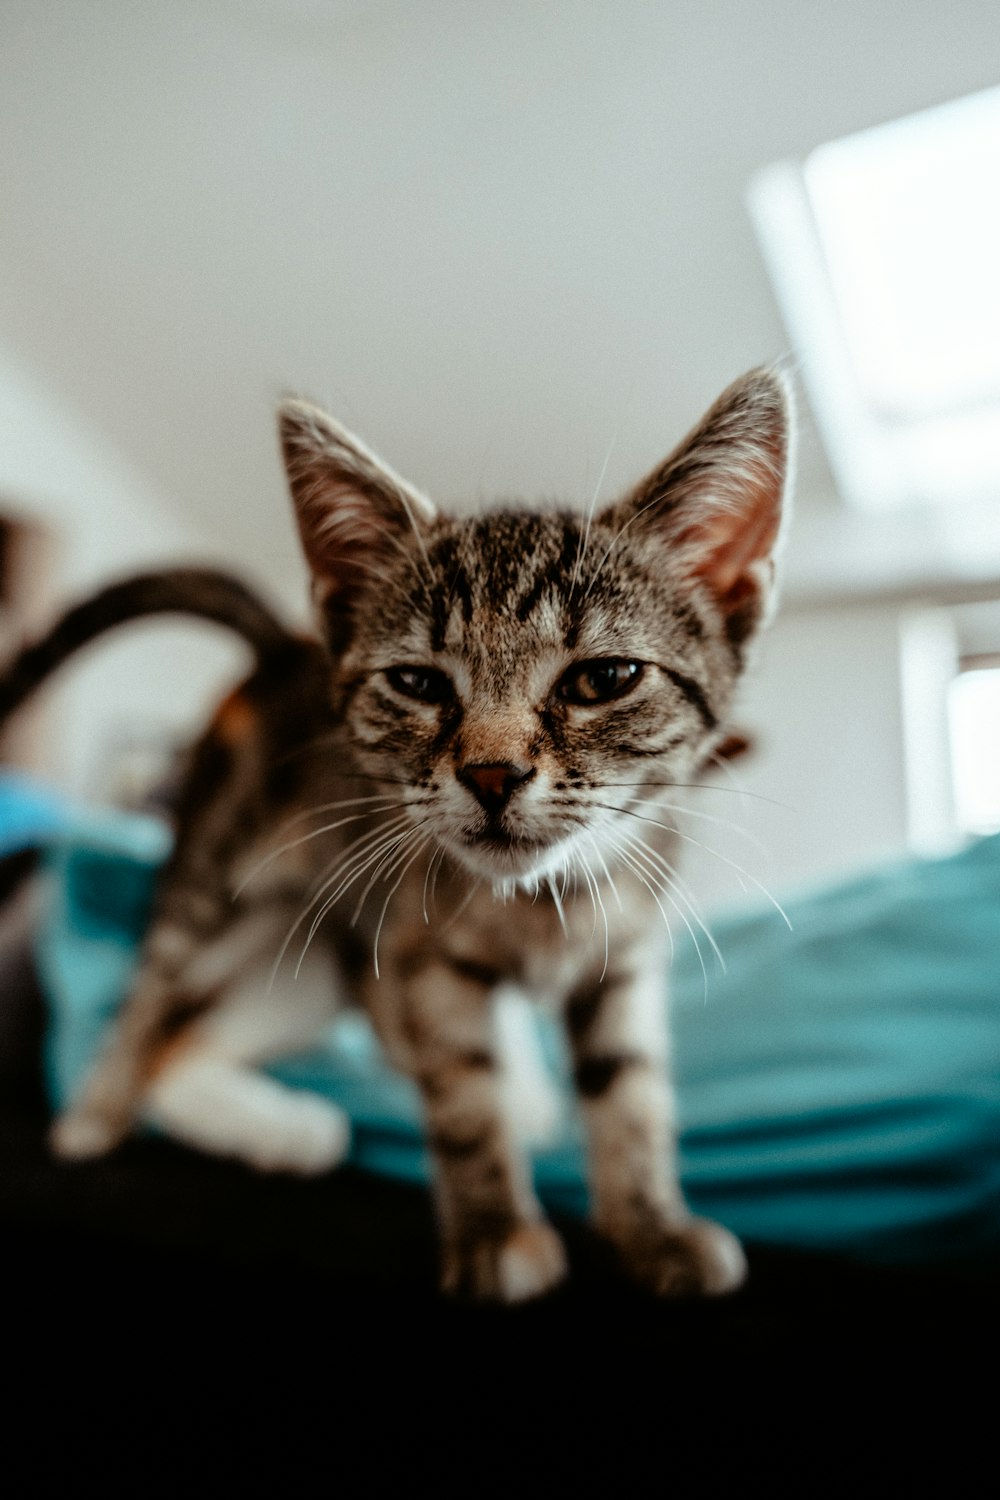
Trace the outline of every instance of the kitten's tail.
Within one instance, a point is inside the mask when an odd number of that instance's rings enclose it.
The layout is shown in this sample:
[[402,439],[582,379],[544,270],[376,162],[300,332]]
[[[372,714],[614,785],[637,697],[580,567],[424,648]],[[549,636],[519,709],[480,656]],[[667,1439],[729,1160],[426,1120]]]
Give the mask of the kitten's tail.
[[295,644],[297,640],[267,606],[242,582],[221,570],[187,567],[136,575],[110,585],[68,609],[44,635],[22,648],[0,669],[0,724],[4,723],[51,673],[95,638],[118,625],[149,616],[179,612],[229,627],[248,642],[261,663],[273,661]]

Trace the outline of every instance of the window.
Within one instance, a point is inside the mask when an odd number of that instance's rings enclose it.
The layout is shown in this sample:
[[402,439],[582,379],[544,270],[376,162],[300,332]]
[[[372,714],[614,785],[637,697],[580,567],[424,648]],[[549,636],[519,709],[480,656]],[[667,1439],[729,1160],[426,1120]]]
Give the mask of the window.
[[915,608],[904,615],[901,632],[902,711],[910,844],[916,849],[932,851],[967,836],[1000,831],[1000,599],[935,608]]
[[994,504],[1000,522],[1000,87],[817,147],[803,162],[776,164],[757,175],[750,186],[750,206],[783,316],[801,364],[802,377],[840,490],[847,502],[870,509],[933,504]]
[[948,706],[953,791],[957,824],[962,833],[982,834],[1000,831],[1000,654],[963,660],[949,687]]

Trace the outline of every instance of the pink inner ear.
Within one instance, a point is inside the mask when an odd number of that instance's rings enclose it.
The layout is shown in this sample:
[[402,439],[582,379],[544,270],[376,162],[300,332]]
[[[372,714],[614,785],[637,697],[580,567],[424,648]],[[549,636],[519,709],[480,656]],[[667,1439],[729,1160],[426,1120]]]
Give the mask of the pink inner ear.
[[683,539],[697,547],[697,553],[692,572],[706,583],[719,600],[728,601],[747,581],[746,576],[750,567],[768,556],[775,545],[780,524],[779,494],[761,489],[754,495],[752,503],[741,511],[720,511],[697,527],[690,530]]

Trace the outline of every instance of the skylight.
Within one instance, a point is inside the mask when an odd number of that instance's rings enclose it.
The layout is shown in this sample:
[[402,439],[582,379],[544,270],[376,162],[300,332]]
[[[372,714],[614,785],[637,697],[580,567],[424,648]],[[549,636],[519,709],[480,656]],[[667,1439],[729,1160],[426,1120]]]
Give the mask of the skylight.
[[1000,500],[1000,87],[823,145],[799,163],[780,163],[757,175],[751,185],[750,206],[776,291],[835,476],[846,500],[867,508]]

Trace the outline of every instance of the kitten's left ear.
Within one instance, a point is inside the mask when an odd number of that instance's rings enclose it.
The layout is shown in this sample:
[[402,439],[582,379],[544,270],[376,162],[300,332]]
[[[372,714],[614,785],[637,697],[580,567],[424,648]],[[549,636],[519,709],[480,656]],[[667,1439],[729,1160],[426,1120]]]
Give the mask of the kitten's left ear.
[[343,634],[353,605],[382,571],[382,563],[397,550],[406,533],[421,532],[433,522],[437,513],[431,501],[399,476],[363,442],[319,408],[305,401],[289,398],[278,409],[279,436],[302,543],[313,578],[316,601],[326,612],[336,635]]
[[626,498],[610,508],[604,518],[619,527],[641,530],[669,545],[671,559],[683,574],[704,585],[722,609],[728,638],[737,646],[755,630],[766,613],[774,572],[774,556],[790,481],[793,440],[793,411],[790,385],[781,373],[761,367],[733,382],[679,447]]

